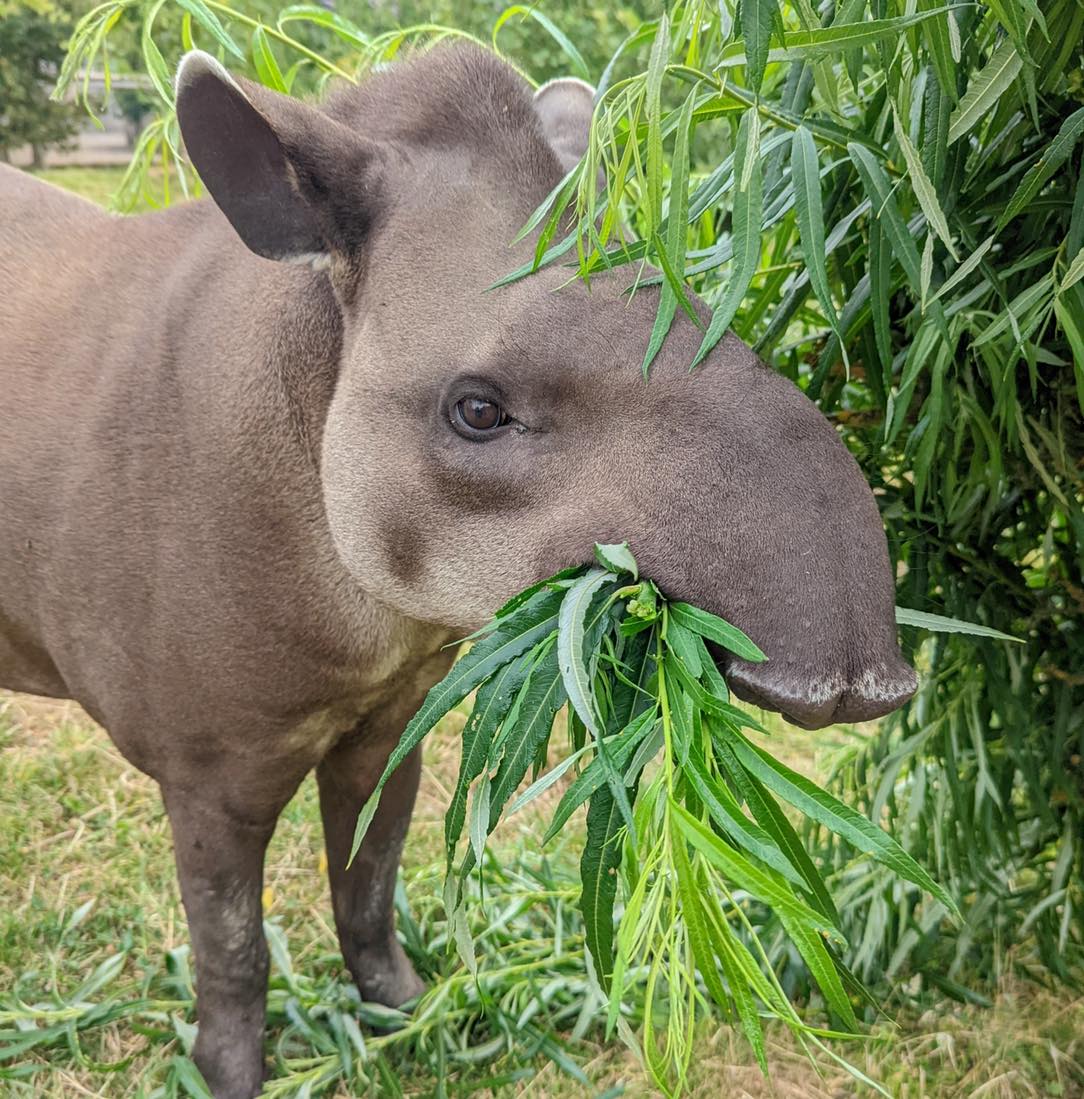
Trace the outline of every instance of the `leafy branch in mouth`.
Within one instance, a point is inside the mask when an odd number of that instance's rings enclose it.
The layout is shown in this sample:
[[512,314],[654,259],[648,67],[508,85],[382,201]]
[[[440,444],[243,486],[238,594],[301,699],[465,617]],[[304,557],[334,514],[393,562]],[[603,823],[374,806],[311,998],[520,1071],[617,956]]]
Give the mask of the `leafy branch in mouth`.
[[[851,999],[868,995],[843,964],[841,922],[824,877],[807,853],[788,812],[809,818],[935,898],[953,916],[957,907],[943,888],[884,830],[772,756],[748,735],[765,731],[753,717],[733,704],[715,655],[720,649],[754,662],[765,656],[740,630],[705,610],[666,598],[651,580],[641,578],[628,544],[596,546],[597,565],[566,570],[512,598],[474,638],[470,649],[429,693],[393,753],[356,826],[355,853],[375,812],[385,782],[445,713],[477,691],[462,737],[459,775],[445,820],[446,870],[444,900],[457,949],[470,970],[477,964],[464,909],[466,879],[484,868],[484,846],[498,823],[563,782],[543,845],[565,829],[578,809],[586,806],[580,904],[593,973],[608,1002],[607,1029],[638,1045],[623,1002],[633,980],[645,982],[643,1055],[653,1080],[667,1095],[680,1092],[688,1069],[695,1021],[713,1007],[738,1023],[766,1072],[762,1014],[781,1019],[805,1044],[845,1035],[858,1027]],[[752,902],[770,908],[816,982],[838,1030],[809,1026],[792,1006],[745,911]],[[563,761],[548,767],[554,720],[567,703],[568,752]],[[516,796],[529,772],[533,781]]]

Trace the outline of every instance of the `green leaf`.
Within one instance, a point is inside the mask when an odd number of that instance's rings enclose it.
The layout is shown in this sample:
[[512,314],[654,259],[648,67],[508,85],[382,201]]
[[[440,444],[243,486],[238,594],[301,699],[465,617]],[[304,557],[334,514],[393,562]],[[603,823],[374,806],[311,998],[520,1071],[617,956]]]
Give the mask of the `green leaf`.
[[858,1026],[853,1011],[822,937],[825,932],[839,937],[838,929],[825,926],[823,916],[799,901],[784,884],[778,884],[723,841],[676,803],[671,803],[669,809],[676,828],[729,879],[770,905],[797,947],[833,1011],[850,1027]]
[[1022,639],[988,627],[958,619],[896,606],[895,615],[897,624],[924,629],[933,632],[966,634],[1019,643],[1023,643]]
[[239,61],[245,61],[244,53],[232,37],[226,30],[217,16],[207,5],[203,0],[176,0],[205,30],[210,33],[219,44]]
[[760,91],[768,59],[771,35],[779,15],[777,0],[741,0],[741,15],[748,84],[755,93]]
[[288,90],[284,77],[272,50],[266,30],[262,25],[254,29],[252,36],[252,57],[257,76],[263,85],[283,94],[288,94]]
[[421,707],[408,724],[399,742],[393,750],[372,794],[359,815],[349,860],[353,860],[377,809],[383,788],[388,778],[421,741],[441,717],[506,663],[545,639],[557,630],[558,610],[564,592],[544,590],[535,594],[512,615],[501,621],[497,629],[476,643],[428,693]]
[[812,135],[805,126],[800,126],[793,132],[791,154],[791,175],[795,198],[795,207],[804,260],[811,284],[828,322],[842,344],[843,339],[829,285],[825,257],[826,251],[822,201],[817,151]]
[[733,883],[771,907],[779,916],[821,934],[829,934],[836,938],[842,939],[840,931],[825,920],[824,916],[807,905],[793,894],[788,884],[769,870],[759,868],[738,851],[719,837],[705,824],[695,818],[677,802],[670,802],[668,808],[673,823],[677,830]]
[[[825,28],[787,30],[785,46],[768,50],[766,58],[767,64],[837,57],[843,51],[857,50],[877,42],[898,39],[902,31],[949,11],[948,6],[905,16],[838,24]],[[745,41],[736,41],[723,48],[714,67],[717,71],[748,64],[748,51]],[[767,33],[771,31],[770,14]]]
[[693,632],[707,638],[745,660],[756,662],[760,662],[766,659],[764,653],[741,631],[715,615],[684,602],[668,603],[668,612],[673,621]]
[[613,574],[605,569],[591,569],[570,586],[562,601],[558,621],[557,652],[561,677],[570,702],[587,729],[597,738],[601,735],[601,724],[592,684],[592,676],[584,650],[584,641],[587,615],[595,596],[603,587],[614,583]]
[[[542,840],[543,846],[560,832],[574,811],[587,801],[607,780],[607,771],[601,759],[597,757],[576,778],[566,791],[554,812],[553,817]],[[612,739],[611,762],[615,768],[623,772],[631,761],[637,749],[653,729],[656,721],[655,711],[653,707],[641,713],[617,736]]]
[[556,646],[551,646],[532,670],[517,702],[513,728],[504,735],[503,754],[491,784],[489,832],[495,828],[505,804],[522,781],[531,763],[550,734],[555,715],[566,700],[558,659]]
[[687,628],[677,621],[671,618],[667,625],[665,637],[667,644],[673,652],[683,663],[692,677],[698,679],[702,676],[702,668],[697,634]]
[[732,219],[734,246],[734,257],[732,273],[722,300],[713,312],[710,324],[692,364],[697,366],[721,339],[733,320],[759,266],[761,250],[761,235],[763,216],[762,171],[759,158],[749,167],[746,159],[755,155],[750,148],[750,134],[753,124],[750,119],[752,108],[743,114],[738,133],[735,167],[735,177],[740,179],[748,173],[749,183],[748,188],[735,190]]
[[948,140],[949,146],[975,129],[982,118],[1007,90],[1020,73],[1023,62],[1010,38],[1005,38],[1000,43],[982,70],[972,77],[964,95],[950,117]]
[[165,0],[157,0],[148,11],[142,25],[141,36],[141,45],[145,68],[159,96],[172,108],[174,101],[172,80],[164,59],[153,37],[153,24]]
[[446,867],[450,870],[465,821],[467,802],[471,784],[485,766],[497,728],[508,712],[514,698],[522,686],[532,665],[533,653],[529,651],[507,663],[479,689],[472,711],[462,733],[460,766],[456,784],[445,818]]
[[470,810],[469,837],[471,848],[476,862],[482,863],[490,815],[490,804],[492,785],[488,775],[484,775],[475,788]]
[[981,243],[938,289],[933,296],[934,301],[948,294],[960,284],[983,260],[995,240],[995,236],[991,235]]
[[803,879],[768,833],[745,817],[737,801],[725,784],[717,782],[708,772],[702,760],[691,754],[684,774],[716,823],[735,843],[795,884],[802,885]]
[[1084,277],[1084,249],[1083,247],[1069,265],[1059,285],[1058,292],[1059,294],[1067,290],[1074,285]]
[[367,50],[372,42],[355,24],[338,13],[316,5],[300,4],[289,6],[278,12],[276,22],[279,29],[289,22],[299,21],[326,28],[335,34],[339,39],[358,50]]
[[590,73],[586,62],[578,49],[564,32],[546,15],[535,6],[521,5],[517,4],[506,8],[497,19],[493,27],[492,38],[494,48],[499,54],[498,33],[508,20],[517,15],[535,20],[550,36],[557,44],[571,64],[575,75],[585,81],[590,81]]
[[709,993],[718,1006],[725,1009],[730,1000],[720,979],[709,923],[705,910],[702,887],[697,881],[685,844],[680,842],[673,845],[674,864],[676,873],[682,918],[688,934],[694,960]]
[[585,938],[602,988],[608,991],[614,963],[613,932],[618,869],[622,853],[619,838],[625,832],[622,814],[609,788],[604,785],[593,793],[588,809],[586,827],[587,833],[580,864],[582,887],[580,905],[584,921]]
[[594,551],[596,559],[606,569],[615,574],[627,573],[631,574],[634,580],[638,579],[638,566],[627,542],[617,544],[595,544]]
[[760,974],[755,962],[744,945],[736,936],[729,923],[723,918],[711,923],[713,945],[724,971],[744,1033],[765,1076],[769,1073],[765,1048],[763,1030],[755,1001],[750,991]]
[[941,902],[955,918],[959,919],[959,912],[951,896],[900,845],[895,839],[868,819],[804,777],[793,771],[747,740],[739,731],[722,728],[741,764],[778,796],[900,876],[918,886]]
[[921,283],[921,262],[917,246],[896,204],[892,188],[882,167],[873,154],[863,146],[853,143],[848,146],[848,151],[856,167],[870,201],[873,215],[880,220],[892,245],[892,250],[903,267],[912,285],[918,287]]
[[188,1058],[176,1054],[169,1064],[178,1084],[189,1099],[214,1099],[213,1095],[196,1065]]
[[691,133],[693,129],[692,114],[698,89],[694,86],[684,102],[677,122],[670,194],[670,204],[667,216],[665,249],[657,255],[668,276],[665,280],[643,364],[643,371],[646,376],[671,326],[677,305],[686,303],[684,287],[681,283],[681,274],[685,268],[686,247],[688,228],[688,183]]
[[649,239],[656,230],[661,218],[663,184],[663,155],[661,90],[670,48],[669,32],[670,28],[668,17],[665,13],[660,18],[650,54],[644,88],[644,97],[647,131],[646,179],[647,185],[646,229],[645,234]]
[[1039,191],[1068,158],[1084,130],[1084,106],[1066,118],[1058,133],[1024,176],[997,224],[998,233],[1030,203]]
[[729,781],[735,786],[759,825],[771,838],[802,877],[812,903],[838,928],[841,924],[839,913],[822,877],[793,826],[771,795],[757,779],[746,770],[738,759],[718,722],[710,721],[709,730],[718,760]]
[[946,218],[936,194],[934,187],[926,172],[918,152],[910,140],[901,123],[897,112],[893,104],[893,121],[895,136],[903,154],[907,165],[912,188],[929,225],[943,242],[954,260],[959,260],[949,229]]

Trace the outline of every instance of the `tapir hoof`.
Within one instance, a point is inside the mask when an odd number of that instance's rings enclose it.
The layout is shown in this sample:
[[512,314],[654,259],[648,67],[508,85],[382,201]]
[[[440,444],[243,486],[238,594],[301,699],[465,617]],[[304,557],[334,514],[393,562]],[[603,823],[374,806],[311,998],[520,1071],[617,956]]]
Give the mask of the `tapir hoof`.
[[354,969],[355,977],[362,1000],[390,1007],[397,1008],[425,992],[426,985],[417,974],[399,942],[393,938],[390,942],[359,952]]

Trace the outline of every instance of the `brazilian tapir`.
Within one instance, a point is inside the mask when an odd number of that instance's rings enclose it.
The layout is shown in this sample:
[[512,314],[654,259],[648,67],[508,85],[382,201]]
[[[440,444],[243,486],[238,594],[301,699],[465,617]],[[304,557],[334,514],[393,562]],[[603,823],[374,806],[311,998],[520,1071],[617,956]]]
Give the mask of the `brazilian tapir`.
[[680,314],[646,383],[640,369],[657,301],[617,274],[583,284],[559,267],[489,292],[534,246],[508,243],[586,147],[593,93],[580,81],[554,81],[534,95],[508,65],[474,46],[442,47],[374,76],[314,107],[232,77],[205,53],[187,54],[177,76],[178,117],[187,149],[213,199],[123,219],[13,170],[0,171],[0,686],[79,701],[163,792],[196,959],[199,1029],[194,1056],[218,1099],[247,1099],[260,1089],[268,954],[261,930],[261,864],[279,813],[310,769],[317,769],[337,934],[364,998],[401,1005],[421,987],[394,934],[391,894],[420,770],[416,758],[396,772],[357,860],[346,868],[355,819],[404,724],[453,657],[447,643],[481,624],[510,593],[590,555],[594,541],[629,540],[642,568],[670,594],[696,602],[742,627],[770,657],[760,666],[729,659],[725,671],[738,694],[810,728],[879,716],[906,701],[917,683],[897,648],[887,544],[873,495],[835,431],[806,397],[730,335],[690,374],[701,332]]

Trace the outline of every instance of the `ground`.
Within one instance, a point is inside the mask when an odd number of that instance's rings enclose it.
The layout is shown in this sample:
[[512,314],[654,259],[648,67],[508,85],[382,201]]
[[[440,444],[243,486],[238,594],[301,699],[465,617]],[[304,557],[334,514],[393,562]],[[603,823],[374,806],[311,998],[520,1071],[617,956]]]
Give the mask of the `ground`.
[[[201,1094],[177,1057],[191,1038],[192,1013],[185,926],[172,864],[167,823],[153,783],[127,765],[77,705],[0,693],[0,1097],[119,1099]],[[540,1016],[556,1017],[565,1003],[573,1005],[563,1029],[571,1034],[585,989],[576,938],[574,870],[579,826],[566,828],[546,862],[540,862],[536,840],[551,801],[542,798],[503,825],[493,846],[505,875],[479,912],[480,987],[468,978],[444,983],[445,997],[420,1013],[416,1051],[375,1058],[370,1089],[355,1081],[348,1094],[398,1095],[646,1096],[652,1094],[635,1059],[617,1042],[604,1043],[595,1029],[565,1048],[590,1081],[588,1089],[560,1071],[561,1048],[548,1047],[525,1063],[480,1058],[502,1026],[520,1042]],[[893,1096],[909,1099],[1084,1097],[1084,998],[1033,984],[1007,984],[996,992],[989,1010],[952,1003],[910,1004],[901,996],[863,1045],[833,1046]],[[353,1061],[359,1042],[371,1052],[387,1040],[352,1030],[354,1019],[380,1022],[351,1001],[333,933],[314,784],[309,779],[285,812],[269,853],[264,903],[274,942],[269,1052],[276,1065],[277,1095],[304,1095],[304,1079]],[[874,1093],[826,1061],[816,1070],[784,1031],[770,1030],[771,1078],[763,1079],[741,1037],[722,1024],[701,1033],[687,1093],[695,1098],[834,1099]],[[448,973],[439,914],[443,818],[455,772],[461,715],[452,714],[426,744],[422,789],[405,860],[404,883],[413,918],[400,924],[425,967]],[[791,732],[783,749],[789,761],[812,775],[825,773],[845,734]],[[46,176],[103,202],[121,174],[62,168]],[[448,1089],[442,1092],[432,1067],[445,1065]],[[472,1021],[484,1003],[487,1028]]]
[[[0,1051],[21,1014],[18,1004],[130,1004],[149,994],[164,1000],[163,1027],[154,1028],[152,1007],[97,1025],[79,1013],[81,1045],[64,1040],[11,1058],[5,1066],[37,1066],[32,1081],[4,1080],[0,1058],[0,1095],[49,1098],[149,1096],[163,1080],[179,1043],[167,1025],[170,1012],[189,1015],[188,997],[168,988],[170,954],[183,966],[187,934],[173,871],[168,830],[155,785],[120,759],[106,736],[75,705],[2,693],[0,700]],[[933,1011],[903,1010],[893,1024],[880,1025],[868,1046],[840,1049],[861,1069],[900,1098],[1084,1096],[1084,999],[1025,985],[1002,988],[991,1010],[942,1003]],[[303,996],[317,1000],[342,979],[331,918],[314,784],[308,781],[288,808],[273,842],[267,865],[266,912],[285,935]],[[830,1065],[816,1072],[785,1033],[772,1032],[770,1081],[761,1078],[742,1039],[723,1025],[702,1035],[688,1090],[695,1099],[717,1096],[723,1079],[731,1097],[833,1099],[870,1092]],[[424,912],[439,891],[442,822],[456,763],[457,715],[452,715],[427,743],[422,791],[408,847],[404,876],[411,906]],[[596,1087],[582,1091],[542,1057],[533,1078],[487,1087],[494,1071],[483,1067],[467,1075],[482,1095],[585,1096],[623,1085],[625,1096],[649,1095],[637,1064],[618,1043],[606,1048],[596,1037],[570,1047]],[[495,850],[509,863],[533,848],[546,807],[531,806],[499,831]],[[833,741],[812,752],[809,734],[795,732],[793,750],[813,772],[830,758]],[[97,992],[76,996],[77,988],[120,951],[123,967]],[[435,1095],[432,1079],[408,1076],[396,1065],[405,1094]],[[571,865],[567,842],[552,858]],[[111,1073],[99,1071],[101,1062],[121,1065]],[[502,995],[516,992],[509,980],[501,984]]]

